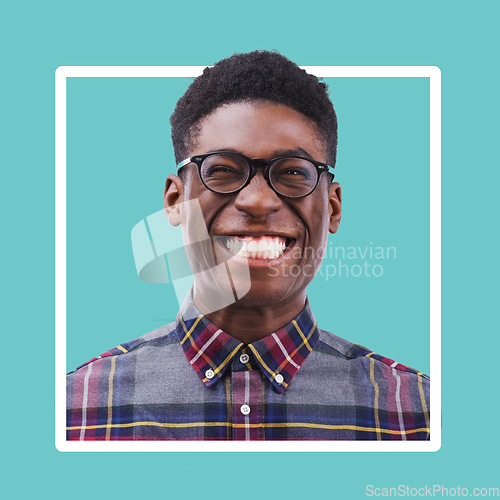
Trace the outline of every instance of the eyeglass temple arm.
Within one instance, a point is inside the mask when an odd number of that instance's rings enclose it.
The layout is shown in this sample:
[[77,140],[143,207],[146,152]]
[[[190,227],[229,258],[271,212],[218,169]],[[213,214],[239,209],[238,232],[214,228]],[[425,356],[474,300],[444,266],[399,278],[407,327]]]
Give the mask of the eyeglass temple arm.
[[186,158],[186,159],[180,162],[177,166],[177,170],[178,170],[183,167],[192,162],[191,158]]

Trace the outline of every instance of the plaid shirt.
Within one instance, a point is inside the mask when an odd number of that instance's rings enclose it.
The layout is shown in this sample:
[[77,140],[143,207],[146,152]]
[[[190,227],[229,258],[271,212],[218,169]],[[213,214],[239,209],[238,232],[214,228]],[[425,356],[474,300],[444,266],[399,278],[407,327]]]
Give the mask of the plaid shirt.
[[130,342],[120,345],[83,365],[67,376],[67,440],[429,440],[429,378],[423,374],[318,328],[308,303],[299,315],[287,325],[261,340],[246,345],[224,332],[199,313],[188,295],[178,315],[177,321]]

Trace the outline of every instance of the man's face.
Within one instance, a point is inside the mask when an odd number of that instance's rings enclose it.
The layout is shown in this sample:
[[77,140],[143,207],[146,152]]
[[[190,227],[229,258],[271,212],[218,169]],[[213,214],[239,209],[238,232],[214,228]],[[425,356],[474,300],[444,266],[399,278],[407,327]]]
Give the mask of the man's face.
[[[305,290],[320,266],[329,231],[336,232],[340,218],[340,189],[337,183],[330,184],[327,175],[323,174],[315,191],[306,197],[295,199],[283,197],[275,193],[264,178],[263,168],[257,167],[255,175],[244,189],[234,194],[218,194],[207,189],[200,180],[196,165],[189,164],[177,201],[198,199],[210,237],[217,264],[231,258],[232,263],[249,264],[251,284],[250,290],[239,302],[246,307],[264,307],[279,302],[305,299]],[[267,102],[254,101],[249,103],[237,103],[220,107],[203,120],[191,147],[190,156],[225,150],[240,153],[248,157],[269,159],[286,155],[307,157],[326,163],[325,148],[315,124],[300,113],[286,106]],[[203,283],[199,280],[194,282],[196,288],[214,289],[214,283]],[[190,231],[189,215],[183,219],[183,231]],[[252,250],[265,249],[261,255]],[[238,252],[244,244],[245,252]],[[169,193],[167,188],[166,205]]]

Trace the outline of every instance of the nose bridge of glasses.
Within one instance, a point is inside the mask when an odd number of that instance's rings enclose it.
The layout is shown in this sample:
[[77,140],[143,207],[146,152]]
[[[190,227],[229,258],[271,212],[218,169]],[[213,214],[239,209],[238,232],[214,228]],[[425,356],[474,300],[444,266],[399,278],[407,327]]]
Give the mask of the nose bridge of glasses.
[[270,161],[266,159],[262,158],[245,158],[249,167],[248,185],[256,175],[258,171],[261,171],[264,179],[269,183],[269,177],[268,177]]
[[[247,191],[254,191],[259,194],[259,197],[269,195],[273,198],[278,198],[278,194],[272,185],[269,179],[269,171],[272,161],[264,158],[249,158],[245,157],[250,170],[246,184],[242,187],[241,191],[249,192]],[[259,170],[262,177],[261,180],[255,179],[258,175]]]
[[255,170],[258,169],[262,170],[264,177],[266,177],[269,170],[269,168],[271,161],[263,158],[255,158],[253,159],[248,159],[248,162],[254,171],[253,174],[255,174]]

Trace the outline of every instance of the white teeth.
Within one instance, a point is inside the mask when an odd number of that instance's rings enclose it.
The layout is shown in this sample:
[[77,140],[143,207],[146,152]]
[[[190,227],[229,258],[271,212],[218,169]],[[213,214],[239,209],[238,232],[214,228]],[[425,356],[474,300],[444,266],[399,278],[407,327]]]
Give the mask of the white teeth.
[[286,248],[286,243],[284,238],[280,237],[261,236],[256,238],[250,237],[239,237],[233,236],[226,239],[225,245],[229,251],[235,255],[256,259],[267,260],[279,258],[284,252]]
[[254,253],[254,252],[258,252],[259,248],[259,246],[258,242],[253,239],[248,243],[248,251]]
[[259,253],[261,253],[267,251],[269,248],[269,243],[270,243],[267,238],[261,238],[258,243],[258,249]]

